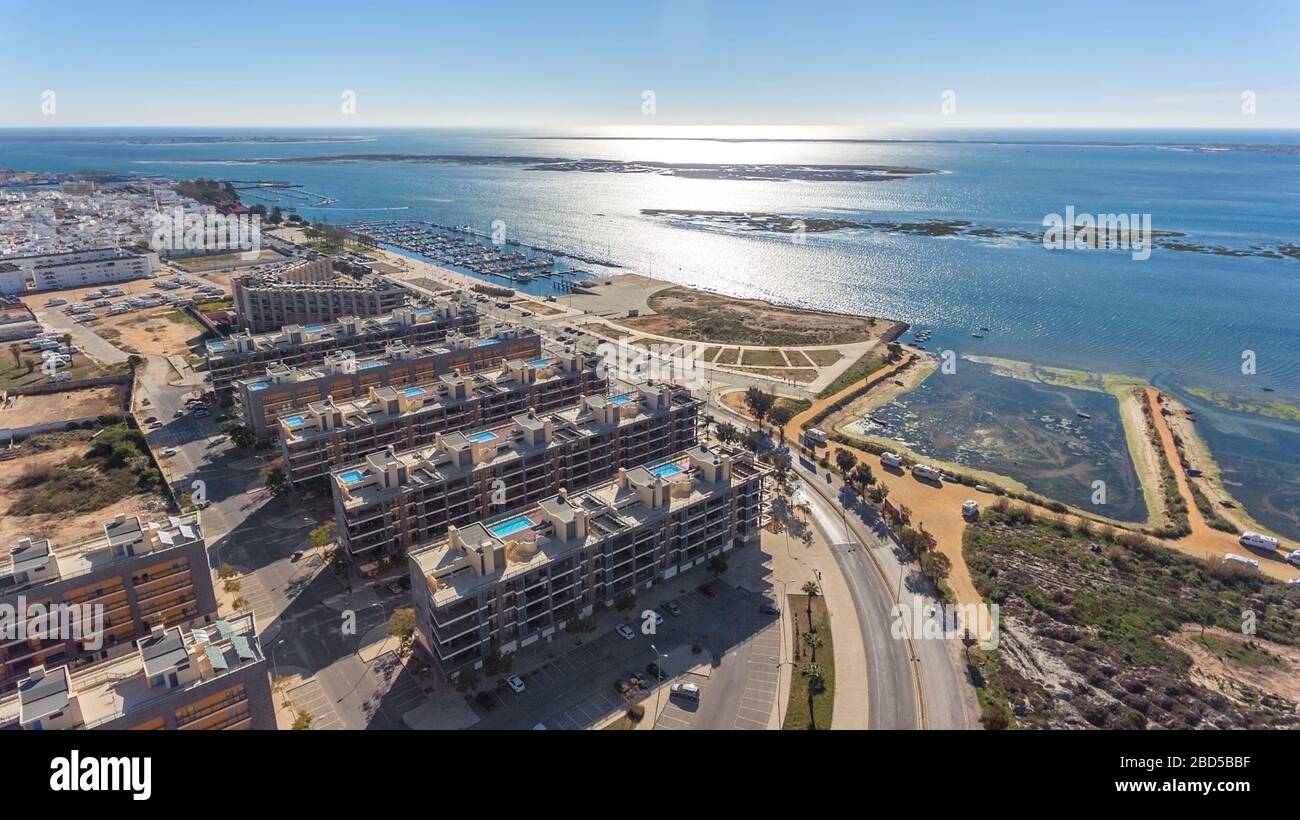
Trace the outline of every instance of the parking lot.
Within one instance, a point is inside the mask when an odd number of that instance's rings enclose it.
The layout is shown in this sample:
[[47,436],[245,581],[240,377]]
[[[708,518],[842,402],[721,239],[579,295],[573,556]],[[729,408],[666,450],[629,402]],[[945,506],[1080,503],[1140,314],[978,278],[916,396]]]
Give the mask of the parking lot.
[[[585,729],[641,700],[642,694],[629,700],[618,693],[614,682],[631,674],[646,676],[646,666],[656,659],[656,651],[673,654],[666,666],[660,695],[653,681],[644,693],[647,713],[651,713],[655,696],[670,702],[660,720],[662,728],[766,728],[776,697],[780,637],[778,617],[758,612],[766,597],[713,581],[714,598],[695,588],[702,576],[674,598],[669,590],[678,579],[669,582],[656,600],[673,600],[681,610],[679,616],[666,615],[652,636],[637,630],[629,641],[613,629],[624,620],[609,612],[600,619],[597,632],[582,643],[552,657],[532,646],[515,656],[512,671],[523,679],[526,691],[517,694],[504,685],[488,686],[485,703],[470,703],[481,719],[479,728],[528,728],[540,723],[551,729]],[[669,696],[669,687],[676,680],[688,680],[701,686],[702,698],[697,708]],[[704,664],[711,668],[708,676],[685,674],[688,668]],[[635,628],[640,623],[627,619]]]

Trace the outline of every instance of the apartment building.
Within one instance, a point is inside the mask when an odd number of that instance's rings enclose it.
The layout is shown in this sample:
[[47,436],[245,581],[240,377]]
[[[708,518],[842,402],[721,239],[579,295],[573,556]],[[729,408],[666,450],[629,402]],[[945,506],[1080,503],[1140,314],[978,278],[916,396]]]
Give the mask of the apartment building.
[[534,331],[526,328],[502,326],[489,338],[478,338],[451,333],[441,344],[411,347],[397,341],[386,345],[384,354],[362,358],[349,351],[339,351],[327,355],[321,364],[303,369],[276,363],[269,366],[262,377],[236,380],[232,385],[235,402],[246,424],[261,439],[269,437],[279,416],[305,408],[311,403],[328,399],[343,400],[366,395],[370,387],[413,386],[429,383],[442,374],[484,370],[505,360],[520,358],[535,360],[541,356],[541,337]]
[[575,407],[546,413],[530,411],[494,427],[438,434],[430,446],[398,452],[391,448],[368,456],[363,462],[335,469],[330,476],[340,546],[357,566],[396,554],[440,536],[450,526],[463,526],[553,494],[563,487],[578,489],[612,477],[617,469],[655,461],[696,445],[699,401],[685,388],[669,384],[645,384],[633,392],[611,396],[588,396]]
[[245,330],[233,334],[226,338],[207,342],[205,348],[208,374],[215,390],[227,389],[237,379],[255,377],[273,363],[292,367],[304,367],[321,362],[330,353],[348,349],[360,357],[381,353],[388,344],[399,341],[414,347],[440,343],[452,332],[468,336],[477,335],[480,317],[473,302],[436,299],[426,303],[401,307],[389,314],[376,317],[347,316],[326,324],[288,325],[272,333],[255,334]]
[[346,316],[368,317],[389,314],[406,303],[410,291],[383,276],[371,276],[360,280],[340,275],[333,270],[331,257],[320,257],[312,260],[295,260],[275,268],[232,278],[232,297],[239,327],[257,333],[272,331],[287,325],[324,323]]
[[137,251],[114,247],[104,247],[82,250],[0,258],[10,272],[6,277],[16,282],[20,271],[23,278],[30,277],[29,287],[33,290],[57,290],[133,280],[148,277],[160,267],[157,253]]
[[278,424],[284,470],[293,484],[326,476],[333,467],[360,460],[364,455],[389,448],[404,450],[431,444],[440,433],[495,424],[531,409],[542,412],[576,404],[582,396],[605,393],[608,383],[597,356],[567,351],[555,357],[507,361],[499,370],[465,374],[454,372],[438,376],[432,383],[405,387],[371,387],[365,397],[342,402],[331,399],[310,403],[303,412],[279,417]]
[[130,654],[75,671],[66,666],[35,666],[12,694],[0,702],[0,729],[209,730],[276,729],[276,723],[269,671],[251,611],[218,621],[205,628],[158,627],[137,641]]
[[[218,610],[198,511],[151,522],[120,515],[104,526],[104,537],[56,550],[48,540],[23,539],[0,560],[0,693],[12,690],[31,667],[69,664],[74,668],[130,650],[132,640],[148,634],[153,626],[197,623],[211,618]],[[54,621],[50,608],[62,609],[62,621]],[[77,628],[72,630],[71,616],[76,618]]]
[[408,554],[418,638],[444,676],[454,677],[466,669],[477,668],[494,653],[509,653],[555,634],[570,620],[589,615],[597,603],[612,605],[623,594],[655,585],[734,547],[756,543],[766,518],[765,477],[771,470],[741,449],[698,446],[667,461],[618,471],[617,478],[580,492],[561,492],[533,505],[461,528],[452,527],[442,539]]

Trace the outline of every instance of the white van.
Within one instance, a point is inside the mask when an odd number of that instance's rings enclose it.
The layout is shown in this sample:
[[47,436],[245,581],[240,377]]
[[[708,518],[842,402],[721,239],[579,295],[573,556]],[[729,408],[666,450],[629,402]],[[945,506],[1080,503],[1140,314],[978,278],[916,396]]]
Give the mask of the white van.
[[1259,561],[1235,554],[1230,553],[1225,555],[1223,559],[1224,563],[1237,564],[1248,566],[1256,570],[1259,570]]
[[881,455],[880,460],[882,465],[893,468],[902,468],[903,464],[903,460],[901,456],[892,452],[888,452]]
[[804,431],[804,439],[810,446],[817,447],[825,447],[829,441],[826,432],[818,428],[810,428]]
[[1246,531],[1239,537],[1239,543],[1248,548],[1269,552],[1275,552],[1279,545],[1278,539],[1256,532],[1250,531]]
[[913,475],[924,480],[937,481],[941,481],[941,474],[939,470],[932,466],[923,464],[918,464],[912,467]]

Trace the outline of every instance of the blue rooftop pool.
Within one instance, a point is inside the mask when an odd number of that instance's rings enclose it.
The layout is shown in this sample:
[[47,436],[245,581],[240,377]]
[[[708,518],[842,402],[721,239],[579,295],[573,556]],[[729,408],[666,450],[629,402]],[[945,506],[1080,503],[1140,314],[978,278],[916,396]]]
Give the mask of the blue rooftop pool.
[[497,524],[489,528],[489,532],[494,536],[498,538],[505,538],[532,527],[534,523],[531,519],[524,515],[520,515]]
[[340,475],[340,479],[346,484],[354,484],[360,482],[363,477],[362,471],[354,469],[345,472]]
[[542,358],[531,360],[530,365],[536,368],[540,368],[545,367],[549,365],[549,360]]
[[420,387],[411,387],[404,390],[404,395],[408,398],[414,398],[423,395],[425,392],[424,388]]
[[476,443],[483,443],[492,441],[498,438],[497,434],[491,431],[482,431],[468,436],[469,441]]
[[621,394],[623,395],[614,396],[609,400],[611,404],[618,406],[625,405],[631,402],[633,398],[631,394]]
[[301,415],[295,415],[285,419],[286,424],[291,427],[298,427],[303,425],[305,421],[305,417]]
[[650,471],[656,478],[669,478],[682,472],[683,468],[677,464],[669,463],[652,468]]
[[250,384],[247,388],[251,391],[258,391],[266,389],[269,385],[265,382],[255,382],[257,383]]

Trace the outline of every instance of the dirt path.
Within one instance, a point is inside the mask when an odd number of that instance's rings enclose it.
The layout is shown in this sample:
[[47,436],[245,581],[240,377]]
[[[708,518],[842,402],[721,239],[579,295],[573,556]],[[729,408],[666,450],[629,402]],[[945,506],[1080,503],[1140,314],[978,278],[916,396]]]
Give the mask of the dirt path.
[[1218,560],[1228,553],[1245,554],[1260,561],[1260,571],[1281,581],[1300,576],[1300,570],[1287,564],[1281,552],[1276,553],[1272,558],[1240,546],[1235,535],[1208,527],[1203,515],[1195,504],[1186,475],[1182,469],[1170,426],[1161,411],[1158,389],[1148,387],[1146,392],[1157,432],[1166,458],[1173,469],[1178,489],[1187,506],[1191,534],[1166,544],[1194,556],[1209,560]]

